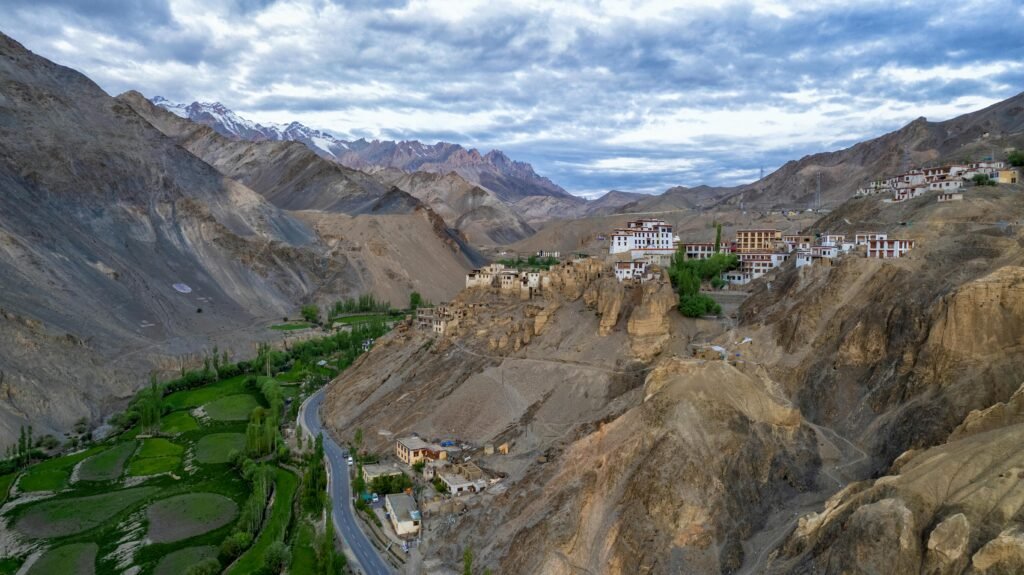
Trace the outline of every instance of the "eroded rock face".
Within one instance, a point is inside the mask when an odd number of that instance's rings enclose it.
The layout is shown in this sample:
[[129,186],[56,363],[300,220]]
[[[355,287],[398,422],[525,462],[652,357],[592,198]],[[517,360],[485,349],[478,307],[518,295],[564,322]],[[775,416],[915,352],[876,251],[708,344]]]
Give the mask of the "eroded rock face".
[[984,277],[964,285],[950,296],[942,316],[934,325],[929,338],[929,345],[941,348],[955,356],[968,356],[974,358],[1010,352],[1011,348],[1024,346],[1024,268],[1015,266],[1005,266]]
[[599,335],[606,336],[610,334],[618,321],[625,294],[622,284],[615,277],[604,277],[590,284],[583,294],[586,305],[595,309],[600,318]]
[[974,569],[977,573],[988,574],[1019,573],[1024,572],[1024,533],[1019,526],[1014,526],[1003,531],[994,539],[986,543],[972,558],[971,562]]
[[970,435],[1019,423],[1024,423],[1024,385],[1022,385],[1007,402],[1001,402],[983,410],[973,410],[960,425],[955,428],[949,439],[954,440]]
[[924,568],[924,572],[936,575],[943,575],[961,573],[969,558],[970,530],[970,522],[963,513],[958,513],[945,519],[937,525],[928,537]]
[[668,313],[677,302],[677,298],[669,283],[651,282],[642,285],[641,303],[633,309],[628,321],[627,328],[633,354],[642,361],[648,361],[661,352],[669,337],[669,328]]

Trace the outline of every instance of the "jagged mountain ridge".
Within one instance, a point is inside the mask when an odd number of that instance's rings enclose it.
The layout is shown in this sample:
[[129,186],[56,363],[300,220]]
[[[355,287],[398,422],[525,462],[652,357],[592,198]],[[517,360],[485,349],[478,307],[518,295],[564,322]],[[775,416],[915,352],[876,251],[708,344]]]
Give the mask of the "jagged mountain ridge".
[[441,173],[456,172],[473,183],[490,189],[507,202],[534,195],[564,198],[570,202],[583,202],[546,178],[537,174],[528,163],[513,160],[498,149],[482,154],[477,149],[467,149],[458,144],[443,142],[425,144],[418,141],[343,140],[322,131],[313,129],[296,122],[290,124],[265,126],[242,118],[221,104],[194,102],[188,105],[178,104],[156,95],[151,102],[178,115],[209,126],[223,135],[247,140],[296,141],[306,144],[318,154],[352,168],[386,167],[409,171],[424,171]]

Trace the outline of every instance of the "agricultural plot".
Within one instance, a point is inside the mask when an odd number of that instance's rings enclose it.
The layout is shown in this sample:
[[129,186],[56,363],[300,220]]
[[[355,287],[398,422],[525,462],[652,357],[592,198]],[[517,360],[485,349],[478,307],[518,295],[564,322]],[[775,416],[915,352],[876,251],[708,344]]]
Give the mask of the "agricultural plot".
[[79,481],[113,481],[120,477],[125,463],[137,447],[135,441],[129,441],[118,444],[86,459],[79,465],[77,477]]
[[311,328],[312,324],[305,322],[290,322],[288,323],[276,324],[269,326],[269,329],[277,331],[290,331],[306,329]]
[[91,496],[51,499],[30,505],[19,515],[14,527],[20,532],[30,538],[48,538],[61,537],[86,531],[103,523],[130,507],[155,493],[157,489],[153,487],[139,487],[119,490]]
[[185,539],[208,532],[228,524],[238,516],[238,506],[233,500],[222,495],[211,493],[188,493],[155,502],[147,508],[146,514],[149,525],[147,537],[157,543],[167,543]]
[[34,563],[28,571],[28,575],[51,575],[55,574],[70,575],[93,575],[96,571],[96,558],[99,547],[94,543],[75,543],[48,550]]
[[213,384],[190,390],[172,393],[164,398],[164,404],[173,410],[177,410],[197,407],[228,395],[238,394],[246,392],[245,381],[245,376],[236,376]]
[[18,483],[18,488],[22,491],[30,492],[47,491],[56,491],[66,487],[74,467],[79,462],[103,450],[102,445],[87,450],[45,461],[31,467],[24,473]]
[[162,418],[160,426],[162,433],[175,434],[198,430],[199,426],[195,419],[186,411],[176,411]]
[[168,554],[161,559],[154,570],[153,575],[182,575],[191,566],[207,558],[216,558],[218,553],[217,547],[211,546],[196,546],[192,547],[188,547],[174,551]]
[[168,440],[160,438],[143,439],[142,444],[128,465],[127,474],[131,476],[146,476],[175,471],[179,467],[184,448]]
[[241,433],[215,433],[203,436],[197,444],[195,453],[196,459],[199,463],[208,464],[227,463],[232,451],[244,452],[246,441],[245,435]]
[[260,406],[255,397],[249,394],[235,394],[220,398],[204,405],[203,408],[210,418],[217,421],[246,421],[254,409]]
[[18,474],[16,472],[1,476],[0,477],[0,506],[2,506],[6,501],[11,486]]

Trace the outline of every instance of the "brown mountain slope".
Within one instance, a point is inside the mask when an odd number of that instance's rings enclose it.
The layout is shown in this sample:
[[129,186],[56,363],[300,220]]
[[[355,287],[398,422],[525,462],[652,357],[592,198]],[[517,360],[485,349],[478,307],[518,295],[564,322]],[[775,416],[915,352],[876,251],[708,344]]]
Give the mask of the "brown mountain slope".
[[345,260],[324,261],[314,230],[174,144],[128,107],[110,97],[82,75],[34,55],[6,36],[0,36],[0,274],[4,286],[0,293],[0,372],[0,443],[12,442],[19,424],[32,423],[38,433],[64,430],[80,417],[98,418],[109,405],[143,382],[145,371],[165,357],[198,352],[219,341],[224,349],[248,352],[249,341],[261,334],[268,318],[279,318],[319,293],[351,293],[359,288],[341,272]]
[[518,214],[492,192],[469,182],[454,172],[443,174],[424,172],[406,172],[401,170],[377,168],[370,171],[373,176],[388,186],[393,186],[403,190],[427,204],[451,227],[459,229],[472,243],[479,245],[499,245],[511,243],[532,235],[535,231]]

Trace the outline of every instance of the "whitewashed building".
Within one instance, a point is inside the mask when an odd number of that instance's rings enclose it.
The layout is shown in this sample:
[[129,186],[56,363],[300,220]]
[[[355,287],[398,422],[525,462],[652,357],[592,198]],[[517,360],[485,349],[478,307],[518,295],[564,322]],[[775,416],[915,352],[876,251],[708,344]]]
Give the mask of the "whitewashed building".
[[878,240],[884,240],[888,237],[886,233],[876,232],[859,232],[855,234],[855,240],[854,242],[856,246],[867,245],[869,241]]
[[622,262],[616,262],[614,268],[616,279],[620,282],[628,280],[642,282],[647,278],[649,265],[649,261],[644,259]]
[[611,236],[611,242],[609,250],[611,254],[622,253],[634,250],[651,248],[672,250],[674,246],[674,238],[671,226],[663,220],[655,219],[642,219],[628,222],[626,228],[618,228]]
[[881,238],[867,241],[867,257],[885,259],[902,257],[914,247],[914,240]]

